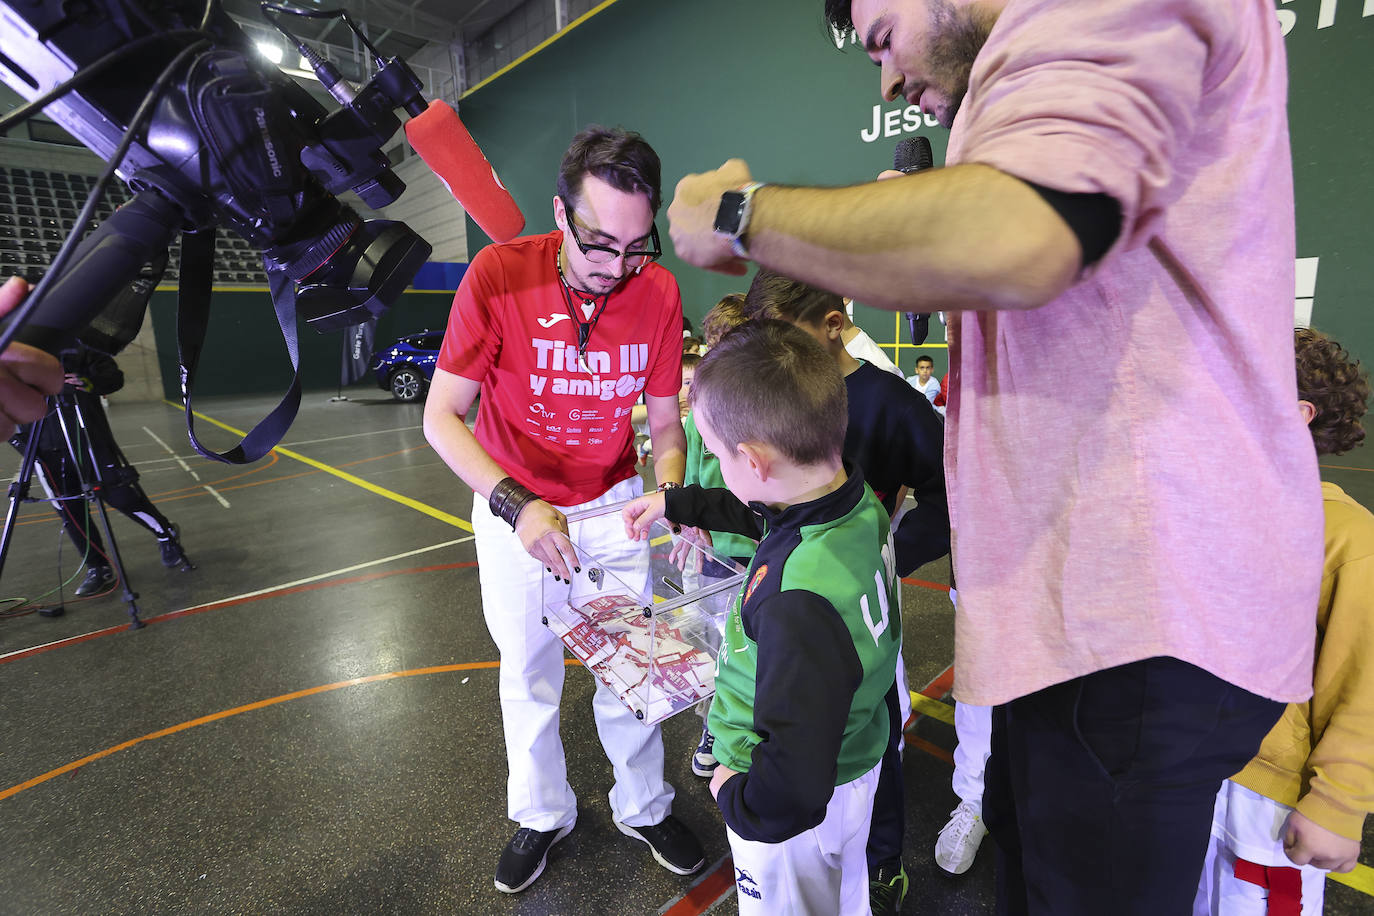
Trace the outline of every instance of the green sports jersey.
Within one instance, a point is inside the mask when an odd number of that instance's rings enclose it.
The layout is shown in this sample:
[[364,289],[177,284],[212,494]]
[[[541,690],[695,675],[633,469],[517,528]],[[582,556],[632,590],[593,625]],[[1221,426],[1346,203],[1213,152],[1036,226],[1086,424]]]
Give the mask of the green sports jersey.
[[[893,687],[900,640],[900,615],[888,514],[856,472],[840,488],[826,496],[776,512],[756,503],[748,507],[764,518],[765,532],[729,619],[718,663],[709,727],[715,738],[714,753],[720,763],[744,775],[726,781],[716,800],[729,827],[745,839],[777,843],[820,823],[834,788],[864,774],[879,762],[890,738],[886,695]],[[734,498],[687,488],[669,502],[669,519],[689,524],[729,521],[730,511],[712,512]]]

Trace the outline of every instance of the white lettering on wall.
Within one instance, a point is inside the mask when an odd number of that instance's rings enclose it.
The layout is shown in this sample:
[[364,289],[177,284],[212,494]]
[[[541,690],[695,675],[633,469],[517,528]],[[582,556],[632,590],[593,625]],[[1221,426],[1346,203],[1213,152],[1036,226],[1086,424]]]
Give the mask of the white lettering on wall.
[[900,109],[894,109],[884,112],[881,105],[874,104],[871,111],[872,122],[869,127],[860,130],[861,141],[871,143],[880,138],[888,138],[914,132],[924,127],[938,127],[940,122],[931,114],[922,112],[917,106],[909,105]]
[[1309,258],[1297,258],[1295,262],[1296,269],[1294,327],[1307,328],[1311,325],[1319,261],[1319,256]]
[[[1319,30],[1328,28],[1335,25],[1338,5],[1338,0],[1300,0],[1304,7],[1316,2],[1315,28]],[[1278,9],[1276,13],[1283,36],[1289,35],[1298,23],[1299,14],[1291,9]],[[1374,0],[1364,0],[1361,16],[1366,17],[1374,16]],[[1295,0],[1279,0],[1279,3],[1285,6],[1295,2]]]

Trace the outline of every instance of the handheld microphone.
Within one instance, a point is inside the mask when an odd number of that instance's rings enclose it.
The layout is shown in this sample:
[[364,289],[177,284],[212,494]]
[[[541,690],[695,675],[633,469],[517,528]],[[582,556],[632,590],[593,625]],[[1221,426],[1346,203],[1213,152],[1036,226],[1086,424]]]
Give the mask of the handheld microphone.
[[404,126],[407,139],[418,155],[425,161],[484,232],[496,242],[505,242],[519,235],[525,225],[523,214],[456,113],[446,102],[435,99],[424,112],[406,122]]
[[[929,139],[924,136],[914,136],[899,141],[894,152],[894,169],[905,174],[911,174],[931,168],[933,164],[933,156]],[[924,343],[929,333],[929,313],[905,312],[912,343],[918,346]]]
[[894,169],[907,174],[918,172],[933,167],[932,149],[928,138],[924,136],[914,136],[899,141],[894,152]]

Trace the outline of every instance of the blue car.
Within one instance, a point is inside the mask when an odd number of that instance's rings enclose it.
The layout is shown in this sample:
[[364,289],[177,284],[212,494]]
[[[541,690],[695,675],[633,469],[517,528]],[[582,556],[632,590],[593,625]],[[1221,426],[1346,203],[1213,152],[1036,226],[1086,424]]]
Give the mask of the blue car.
[[380,350],[375,354],[371,368],[380,388],[390,391],[397,400],[404,402],[413,402],[422,398],[428,388],[443,339],[444,331],[424,331],[402,337],[390,346]]

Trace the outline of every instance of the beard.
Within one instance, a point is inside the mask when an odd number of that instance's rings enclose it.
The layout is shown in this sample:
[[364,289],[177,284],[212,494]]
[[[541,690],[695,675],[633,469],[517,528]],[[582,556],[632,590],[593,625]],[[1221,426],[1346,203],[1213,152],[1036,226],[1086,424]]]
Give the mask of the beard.
[[954,7],[948,0],[932,0],[931,13],[931,38],[928,54],[928,63],[933,81],[949,100],[949,106],[935,114],[943,127],[950,128],[967,93],[972,66],[985,44],[996,21],[996,16],[980,10]]

